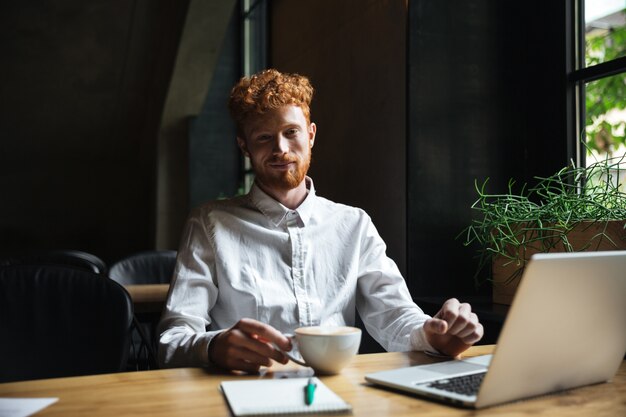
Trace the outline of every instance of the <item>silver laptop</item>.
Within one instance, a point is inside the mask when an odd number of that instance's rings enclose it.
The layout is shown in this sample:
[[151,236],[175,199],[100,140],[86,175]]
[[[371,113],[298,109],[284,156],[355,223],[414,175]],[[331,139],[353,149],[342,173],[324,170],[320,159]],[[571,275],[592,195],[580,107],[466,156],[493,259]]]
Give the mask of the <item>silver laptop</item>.
[[601,252],[542,254],[534,255],[525,270],[524,275],[506,319],[493,354],[465,359],[366,374],[365,379],[369,382],[466,407],[480,408],[610,380],[616,373],[626,353],[626,250]]

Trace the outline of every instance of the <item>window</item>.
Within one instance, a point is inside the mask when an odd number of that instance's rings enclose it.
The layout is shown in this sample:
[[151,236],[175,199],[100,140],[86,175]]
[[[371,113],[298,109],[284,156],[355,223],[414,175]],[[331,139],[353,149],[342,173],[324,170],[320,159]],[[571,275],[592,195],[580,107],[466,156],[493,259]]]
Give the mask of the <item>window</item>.
[[[249,76],[267,67],[267,48],[268,40],[267,7],[268,0],[240,0],[241,18],[241,36],[242,68],[243,76]],[[254,180],[254,176],[250,162],[247,157],[242,157],[244,169],[244,192],[249,191]]]
[[576,94],[576,130],[578,134],[577,158],[580,165],[586,165],[605,158],[617,158],[626,157],[626,0],[576,0],[573,13],[575,20],[574,26],[575,68],[569,78],[575,84]]

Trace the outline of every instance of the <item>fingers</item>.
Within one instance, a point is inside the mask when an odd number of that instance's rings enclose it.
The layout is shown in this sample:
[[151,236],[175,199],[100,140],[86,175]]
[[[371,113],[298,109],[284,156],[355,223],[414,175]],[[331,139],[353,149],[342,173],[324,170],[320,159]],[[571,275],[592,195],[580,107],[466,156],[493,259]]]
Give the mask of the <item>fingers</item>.
[[446,321],[436,318],[427,320],[424,324],[424,330],[428,333],[436,334],[438,335],[442,335],[446,333],[448,329],[448,325]]
[[270,358],[274,359],[278,361],[282,361],[284,356],[281,352],[268,343],[258,339],[255,335],[251,335],[241,331],[241,329],[233,328],[223,336],[225,343],[230,346],[229,352],[231,356],[268,367],[271,363]]
[[472,345],[476,343],[481,340],[484,334],[484,329],[482,325],[483,324],[478,323],[474,331],[462,337],[462,340],[466,343],[470,345]]
[[282,350],[288,351],[292,348],[290,339],[271,326],[249,318],[243,318],[234,327],[260,340],[267,342],[276,344]]
[[473,313],[469,304],[459,302],[457,299],[453,298],[446,301],[438,313],[430,320],[425,323],[424,330],[435,335],[444,335],[453,336],[459,339],[465,344],[470,345],[475,343],[482,338],[484,331],[483,327],[479,322],[477,315]]
[[474,322],[477,323],[477,318],[475,314],[471,312],[471,308],[469,304],[465,303],[460,303],[455,299],[454,302],[449,303],[448,307],[444,312],[443,319],[447,321],[449,328],[448,332],[452,335],[459,336],[460,338],[460,333],[465,332],[471,326],[472,320],[472,314],[475,318]]
[[464,327],[459,329],[456,333],[452,333],[458,337],[464,342],[468,344],[472,344],[480,340],[483,334],[483,326],[479,323],[477,315],[474,313],[470,313],[468,321]]
[[291,349],[291,343],[289,339],[270,326],[251,319],[242,319],[230,329],[216,336],[212,342],[209,353],[211,361],[222,368],[250,372],[257,372],[261,366],[272,366],[271,358],[284,364],[288,361],[287,357],[278,349],[272,343],[280,347],[284,345],[286,350]]

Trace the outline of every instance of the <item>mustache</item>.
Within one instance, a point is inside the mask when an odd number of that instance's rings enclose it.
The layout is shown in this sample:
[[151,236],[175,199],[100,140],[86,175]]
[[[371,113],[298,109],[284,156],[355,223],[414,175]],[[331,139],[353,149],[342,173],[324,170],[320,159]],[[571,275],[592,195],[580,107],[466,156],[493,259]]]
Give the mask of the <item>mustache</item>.
[[286,163],[299,162],[300,158],[294,155],[292,156],[276,157],[269,160],[268,161],[269,164],[277,164]]

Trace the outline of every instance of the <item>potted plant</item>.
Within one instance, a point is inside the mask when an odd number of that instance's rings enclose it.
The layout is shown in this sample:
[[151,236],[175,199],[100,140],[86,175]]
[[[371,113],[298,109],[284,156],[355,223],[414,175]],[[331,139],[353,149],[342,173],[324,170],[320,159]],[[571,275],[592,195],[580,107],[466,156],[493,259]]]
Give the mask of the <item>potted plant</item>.
[[465,236],[465,246],[478,244],[478,267],[474,278],[478,286],[486,280],[493,281],[493,302],[503,304],[510,304],[526,264],[535,252],[567,252],[597,250],[615,250],[626,249],[626,187],[623,183],[626,170],[624,166],[625,158],[604,159],[585,167],[568,166],[547,178],[536,177],[537,185],[531,188],[523,186],[519,192],[514,192],[515,181],[509,181],[508,192],[503,194],[489,194],[486,190],[488,179],[480,185],[476,184],[478,199],[471,207],[478,215],[460,236]]

